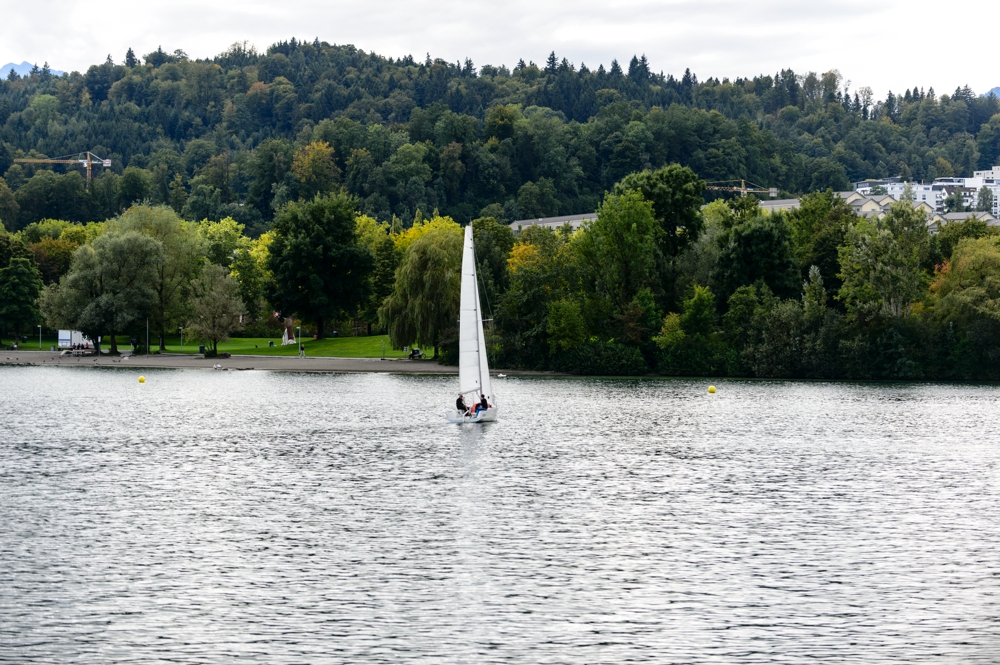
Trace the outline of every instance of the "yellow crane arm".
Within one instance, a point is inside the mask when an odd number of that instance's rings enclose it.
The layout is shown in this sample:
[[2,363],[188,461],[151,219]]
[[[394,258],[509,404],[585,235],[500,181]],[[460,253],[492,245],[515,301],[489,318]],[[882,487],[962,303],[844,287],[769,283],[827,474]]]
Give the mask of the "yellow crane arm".
[[[714,191],[736,192],[741,194],[741,196],[745,196],[749,193],[764,193],[768,194],[770,198],[776,198],[778,194],[778,188],[766,188],[755,186],[751,183],[751,187],[748,187],[745,180],[740,180],[740,186],[724,186],[716,184],[708,184],[704,189]],[[733,181],[721,181],[724,182],[735,182]]]
[[92,168],[94,164],[107,168],[111,166],[111,160],[97,158],[89,151],[85,153],[86,159],[51,159],[29,158],[17,158],[12,161],[19,163],[71,164],[76,165],[83,165],[86,169],[86,181],[88,191],[92,176]]

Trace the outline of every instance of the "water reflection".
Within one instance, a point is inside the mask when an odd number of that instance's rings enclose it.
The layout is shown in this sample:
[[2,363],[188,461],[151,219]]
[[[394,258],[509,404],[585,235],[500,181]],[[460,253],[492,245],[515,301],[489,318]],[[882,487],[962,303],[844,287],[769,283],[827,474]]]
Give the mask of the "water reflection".
[[1000,650],[997,601],[998,391],[990,387],[723,382],[711,397],[698,381],[541,379],[497,381],[503,420],[486,426],[451,426],[443,420],[454,390],[452,379],[433,377],[150,371],[141,387],[132,371],[2,368],[0,402],[5,424],[0,433],[0,662],[521,662],[866,662],[994,662]]

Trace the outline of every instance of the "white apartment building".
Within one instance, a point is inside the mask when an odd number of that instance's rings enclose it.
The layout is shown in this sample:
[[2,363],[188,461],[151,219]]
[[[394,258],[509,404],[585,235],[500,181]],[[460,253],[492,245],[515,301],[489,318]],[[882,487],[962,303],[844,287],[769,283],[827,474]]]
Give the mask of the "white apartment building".
[[905,189],[909,185],[916,203],[926,203],[939,213],[944,213],[945,199],[957,190],[961,190],[965,207],[975,208],[978,202],[978,193],[984,186],[993,193],[993,207],[991,212],[994,217],[1000,217],[1000,164],[989,170],[975,171],[972,178],[939,178],[930,183],[904,182],[898,177],[879,180],[868,180],[855,183],[855,191],[866,196],[870,195],[872,188],[880,186],[896,200],[901,200]]
[[980,178],[984,180],[1000,181],[1000,166],[994,166],[991,170],[977,171],[974,172],[974,178]]

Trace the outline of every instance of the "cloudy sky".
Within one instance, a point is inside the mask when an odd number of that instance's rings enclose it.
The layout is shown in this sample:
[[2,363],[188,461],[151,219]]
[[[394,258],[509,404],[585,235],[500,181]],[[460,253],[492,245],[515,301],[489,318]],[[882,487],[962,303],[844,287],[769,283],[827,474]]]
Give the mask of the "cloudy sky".
[[593,69],[616,58],[626,64],[633,54],[646,54],[654,70],[680,75],[689,66],[700,78],[750,76],[789,67],[799,72],[838,69],[853,88],[870,85],[878,96],[916,85],[947,93],[966,83],[979,93],[1000,85],[1000,72],[994,46],[1000,21],[1000,1],[960,0],[949,3],[895,0],[581,0],[557,2],[546,0],[433,0],[427,3],[410,0],[271,0],[172,0],[22,1],[1,0],[0,5],[0,62],[49,62],[54,69],[83,70],[110,55],[120,62],[129,46],[141,55],[161,45],[166,50],[182,49],[193,57],[212,57],[234,42],[246,40],[260,48],[293,36],[355,46],[389,56],[429,54],[452,61],[471,57],[476,64],[515,64],[519,58],[542,62],[551,50],[577,64],[584,62]]

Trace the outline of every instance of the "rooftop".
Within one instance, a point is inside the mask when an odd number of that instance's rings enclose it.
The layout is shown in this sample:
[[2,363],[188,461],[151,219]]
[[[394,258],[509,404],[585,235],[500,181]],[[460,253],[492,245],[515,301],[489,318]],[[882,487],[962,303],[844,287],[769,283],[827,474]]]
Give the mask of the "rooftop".
[[510,227],[515,233],[524,228],[531,226],[541,226],[553,229],[556,229],[568,224],[575,230],[580,228],[585,222],[597,220],[597,212],[592,213],[587,213],[541,218],[518,220],[511,223]]
[[762,210],[775,211],[798,209],[800,207],[800,203],[799,199],[777,199],[773,200],[767,200],[759,202],[759,206]]
[[973,217],[985,222],[990,226],[1000,226],[1000,221],[990,213],[978,211],[972,211],[968,212],[958,212],[938,214],[934,215],[931,221],[935,221],[939,220],[945,222],[964,221]]

